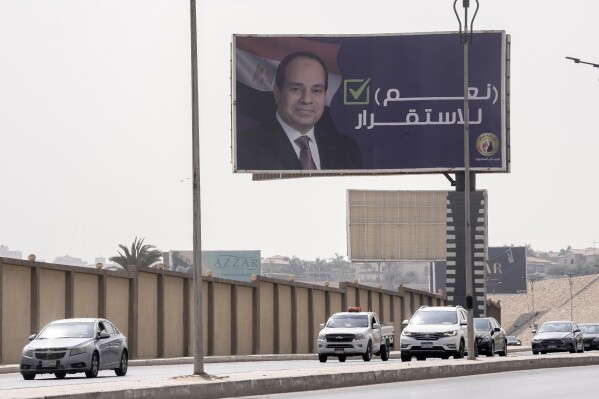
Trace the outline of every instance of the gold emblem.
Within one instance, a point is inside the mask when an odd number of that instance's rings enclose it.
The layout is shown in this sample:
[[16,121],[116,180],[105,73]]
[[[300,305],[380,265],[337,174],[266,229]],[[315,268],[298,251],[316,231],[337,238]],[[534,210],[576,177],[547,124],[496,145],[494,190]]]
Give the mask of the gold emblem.
[[476,143],[476,147],[479,153],[484,156],[493,156],[499,149],[499,139],[495,134],[491,133],[483,133],[478,136]]

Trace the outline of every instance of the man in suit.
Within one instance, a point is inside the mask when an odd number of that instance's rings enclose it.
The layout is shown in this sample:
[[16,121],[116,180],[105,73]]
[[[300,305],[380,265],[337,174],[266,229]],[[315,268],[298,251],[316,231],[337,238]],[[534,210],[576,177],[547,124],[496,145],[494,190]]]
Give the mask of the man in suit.
[[303,170],[340,169],[361,169],[361,158],[357,143],[351,138],[337,132],[331,122],[328,127],[320,120],[325,110],[325,99],[328,86],[328,75],[325,63],[315,54],[308,52],[296,52],[288,55],[282,60],[277,69],[273,89],[276,111],[271,120],[247,131],[237,133],[237,170]]

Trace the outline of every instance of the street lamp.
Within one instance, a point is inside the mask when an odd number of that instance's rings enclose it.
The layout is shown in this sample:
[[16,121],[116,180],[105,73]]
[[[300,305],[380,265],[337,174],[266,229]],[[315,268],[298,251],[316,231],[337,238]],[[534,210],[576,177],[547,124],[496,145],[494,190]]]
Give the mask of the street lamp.
[[570,289],[570,300],[571,316],[570,320],[574,321],[573,316],[573,308],[572,304],[573,296],[572,291],[573,279],[574,273],[568,273],[567,276]]
[[473,22],[479,9],[479,1],[475,0],[476,4],[476,9],[470,20],[468,16],[468,9],[470,5],[470,0],[462,0],[462,5],[464,9],[464,18],[462,22],[456,8],[457,0],[454,0],[453,8],[459,23],[459,31],[460,41],[464,46],[464,156],[464,178],[465,210],[465,255],[466,289],[467,326],[468,348],[468,360],[475,360],[475,339],[473,321],[473,307],[474,303],[473,292],[471,229],[470,200],[471,193],[470,178],[469,135],[468,77],[469,45],[471,44],[473,35]]
[[565,58],[573,61],[578,64],[585,64],[590,65],[596,68],[599,68],[599,64],[583,61],[578,58],[566,56]]
[[534,284],[536,280],[536,278],[532,278],[530,279],[529,280],[530,284],[530,288],[532,297],[532,309],[533,317],[535,312],[534,299]]

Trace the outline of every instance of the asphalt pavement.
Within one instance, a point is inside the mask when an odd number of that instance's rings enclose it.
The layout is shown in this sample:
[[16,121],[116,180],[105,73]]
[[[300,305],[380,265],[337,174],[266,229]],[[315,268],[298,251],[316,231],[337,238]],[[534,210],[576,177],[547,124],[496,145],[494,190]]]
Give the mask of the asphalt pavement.
[[[498,357],[480,356],[474,360],[462,359],[451,359],[439,361],[384,362],[376,360],[369,362],[336,362],[335,366],[324,368],[320,367],[274,371],[258,371],[228,374],[204,375],[188,375],[171,378],[159,378],[147,380],[123,380],[115,378],[109,382],[57,386],[36,388],[33,384],[20,390],[0,391],[0,398],[22,399],[37,398],[70,399],[88,398],[103,399],[165,398],[174,399],[209,398],[222,398],[337,388],[396,382],[534,369],[595,365],[599,365],[599,351],[575,354],[555,355],[535,355],[522,353],[518,356]],[[204,363],[219,362],[312,359],[317,362],[317,354],[300,355],[205,356]],[[193,363],[193,358],[131,360],[129,366],[160,365]],[[19,373],[18,365],[0,366],[0,373]],[[391,359],[399,359],[399,352],[391,352]],[[531,350],[528,348],[510,349],[511,352]]]

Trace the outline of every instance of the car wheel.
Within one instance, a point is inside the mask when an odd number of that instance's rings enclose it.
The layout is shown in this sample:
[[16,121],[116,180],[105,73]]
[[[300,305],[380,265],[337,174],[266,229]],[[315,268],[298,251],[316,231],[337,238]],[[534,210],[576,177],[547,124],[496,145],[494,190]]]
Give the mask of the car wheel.
[[533,355],[538,355],[539,352],[537,351],[533,351],[535,350],[532,351]]
[[92,357],[92,358],[90,371],[86,371],[85,374],[87,378],[96,378],[98,374],[99,368],[99,359],[98,355],[95,351]]
[[407,354],[403,354],[402,352],[401,357],[401,361],[403,362],[407,362],[411,361],[411,355]]
[[346,360],[346,355],[341,355],[343,356],[338,356],[339,363],[340,362],[345,362]]
[[115,369],[115,374],[118,376],[125,376],[127,372],[128,368],[128,356],[127,351],[123,350],[120,363],[119,368]]
[[425,361],[426,359],[426,357],[424,356],[416,356],[417,361]]
[[327,355],[323,354],[319,354],[319,360],[321,363],[325,363],[327,360]]
[[464,357],[465,347],[464,341],[462,340],[461,339],[459,346],[458,352],[454,355],[454,359],[459,359]]
[[388,361],[389,357],[389,353],[387,347],[387,345],[383,344],[380,349],[380,356],[382,361]]
[[22,373],[23,379],[26,380],[33,380],[35,378],[36,374],[34,373]]
[[494,342],[491,342],[488,353],[487,354],[488,357],[491,357],[495,355],[495,349]]
[[503,349],[500,353],[499,351],[499,356],[503,356],[501,357],[507,356],[508,352],[507,341],[504,341],[503,345]]
[[572,345],[571,349],[568,351],[571,353],[577,353],[578,351],[578,347],[576,342],[575,341]]
[[366,350],[366,351],[363,356],[363,360],[366,362],[370,361],[372,357],[372,344],[369,340]]
[[58,372],[54,373],[54,374],[57,379],[61,379],[65,378],[65,377],[67,373],[65,372]]

